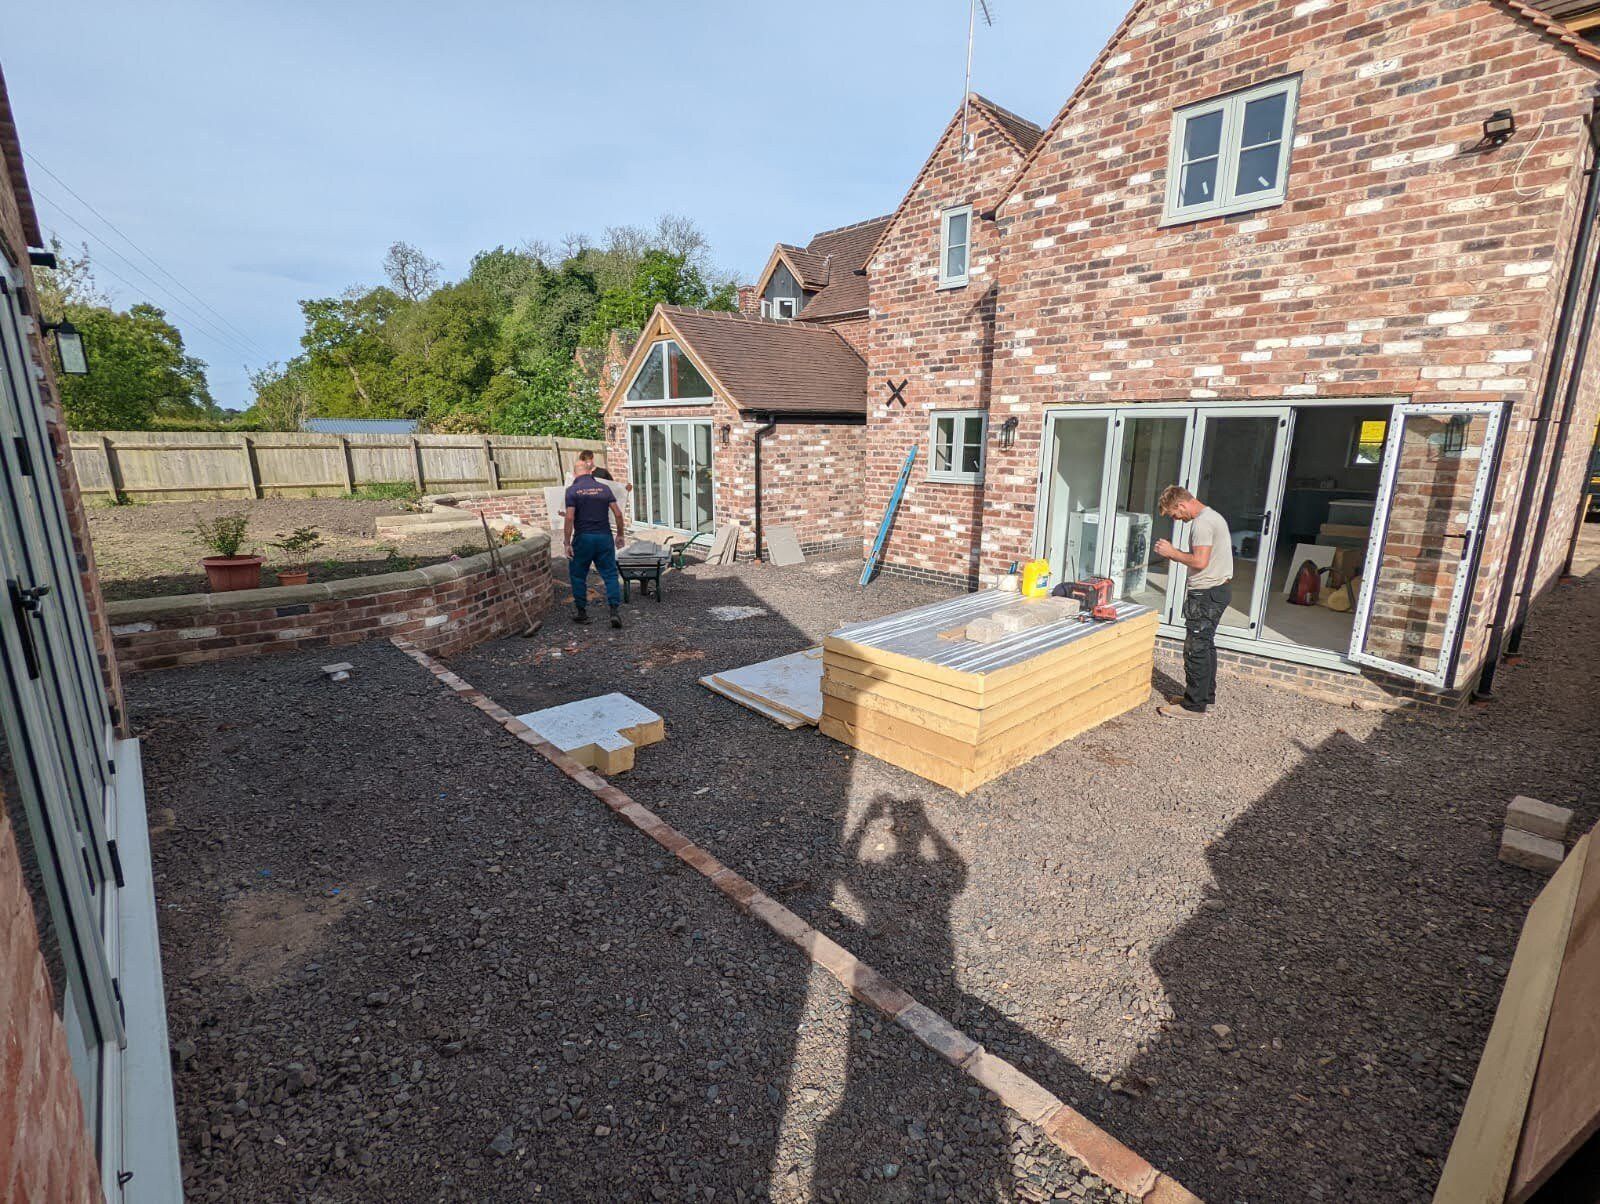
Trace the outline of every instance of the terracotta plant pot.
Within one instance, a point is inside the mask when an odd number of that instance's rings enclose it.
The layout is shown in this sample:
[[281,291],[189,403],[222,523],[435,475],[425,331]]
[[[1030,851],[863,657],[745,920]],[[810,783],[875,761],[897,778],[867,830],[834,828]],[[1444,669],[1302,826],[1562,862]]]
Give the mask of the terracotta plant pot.
[[279,571],[275,574],[279,586],[293,586],[309,584],[309,569],[301,568],[302,569]]
[[264,556],[235,556],[231,557],[213,556],[202,558],[201,563],[206,572],[210,589],[214,593],[259,588],[261,567],[264,563]]

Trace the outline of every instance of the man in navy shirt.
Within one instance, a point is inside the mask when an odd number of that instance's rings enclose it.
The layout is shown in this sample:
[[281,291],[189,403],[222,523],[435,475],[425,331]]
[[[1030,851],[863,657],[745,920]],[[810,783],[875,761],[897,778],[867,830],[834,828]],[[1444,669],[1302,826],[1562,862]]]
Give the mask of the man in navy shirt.
[[[592,564],[603,579],[612,628],[620,628],[621,587],[615,551],[624,546],[625,518],[610,486],[594,476],[594,453],[585,449],[578,455],[577,474],[565,493],[564,542],[575,609],[574,622],[587,623],[588,573]],[[613,540],[609,520],[615,516],[615,535]]]

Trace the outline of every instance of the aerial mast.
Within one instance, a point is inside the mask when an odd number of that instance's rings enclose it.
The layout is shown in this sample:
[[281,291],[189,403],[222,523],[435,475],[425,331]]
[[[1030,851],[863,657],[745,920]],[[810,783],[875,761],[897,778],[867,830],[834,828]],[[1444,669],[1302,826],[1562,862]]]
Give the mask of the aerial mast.
[[980,8],[987,27],[993,27],[993,20],[989,5],[989,0],[969,0],[969,21],[965,73],[963,91],[961,150],[963,157],[972,151],[968,126],[970,88],[973,48],[975,37],[975,20]]

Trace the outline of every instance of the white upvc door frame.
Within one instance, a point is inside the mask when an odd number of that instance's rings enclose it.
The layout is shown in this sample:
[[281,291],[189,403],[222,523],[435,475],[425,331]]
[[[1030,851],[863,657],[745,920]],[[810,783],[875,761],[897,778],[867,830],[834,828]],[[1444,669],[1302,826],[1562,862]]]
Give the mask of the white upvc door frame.
[[[715,420],[711,418],[641,418],[627,419],[628,434],[627,443],[630,459],[629,484],[633,478],[633,450],[632,433],[634,428],[646,428],[643,435],[644,451],[643,463],[645,484],[643,489],[634,488],[630,518],[635,522],[693,535],[697,533],[695,529],[653,519],[642,512],[653,502],[655,481],[649,458],[649,427],[700,426],[707,428],[710,459],[706,466],[711,471],[711,522],[714,527],[717,510],[717,484],[715,468],[716,444]],[[700,467],[695,436],[691,429],[689,444],[692,459],[691,482]],[[669,491],[672,484],[672,436],[669,428],[665,433]],[[669,509],[676,511],[676,497],[669,492]],[[674,512],[673,518],[683,518]]]
[[[1131,418],[1142,419],[1180,418],[1185,420],[1184,439],[1179,461],[1181,478],[1187,480],[1196,443],[1197,411],[1193,405],[1124,405],[1114,410],[1113,436],[1109,459],[1109,480],[1111,516],[1115,521],[1115,492],[1118,482],[1127,421]],[[1172,561],[1169,573],[1165,605],[1158,621],[1165,624],[1181,624],[1183,567]],[[1174,524],[1175,536],[1188,524]]]
[[[1112,489],[1111,473],[1115,462],[1113,456],[1116,432],[1113,425],[1119,407],[1105,406],[1068,406],[1047,407],[1044,413],[1045,437],[1041,439],[1041,458],[1037,484],[1033,557],[1050,559],[1052,552],[1046,545],[1049,517],[1048,507],[1060,428],[1059,419],[1100,419],[1105,426],[1105,446],[1102,463],[1102,477],[1098,511],[1103,515],[1107,509]],[[1096,564],[1078,567],[1087,575],[1101,575],[1100,566],[1102,561],[1109,567],[1110,539],[1098,539],[1096,550]],[[1067,571],[1064,561],[1062,567],[1063,580]]]
[[[1356,663],[1439,688],[1446,688],[1455,670],[1457,634],[1476,575],[1474,570],[1487,519],[1488,494],[1505,408],[1501,403],[1407,403],[1394,406],[1387,433],[1379,488],[1367,549],[1361,589],[1357,602],[1348,659]],[[1363,652],[1370,620],[1373,595],[1380,574],[1381,554],[1386,539],[1399,462],[1400,444],[1407,418],[1441,414],[1483,415],[1487,423],[1461,547],[1461,570],[1456,576],[1446,616],[1441,655],[1437,669],[1432,673]]]
[[[1263,503],[1264,519],[1258,538],[1257,565],[1251,598],[1245,611],[1248,623],[1246,628],[1219,624],[1218,632],[1256,641],[1260,639],[1278,526],[1280,521],[1294,421],[1293,405],[1288,404],[1197,407],[1184,478],[1184,486],[1197,495],[1209,421],[1239,418],[1278,418],[1279,422]],[[1173,595],[1181,598],[1186,587],[1187,568],[1175,564]],[[1182,523],[1182,542],[1187,545],[1190,523]]]

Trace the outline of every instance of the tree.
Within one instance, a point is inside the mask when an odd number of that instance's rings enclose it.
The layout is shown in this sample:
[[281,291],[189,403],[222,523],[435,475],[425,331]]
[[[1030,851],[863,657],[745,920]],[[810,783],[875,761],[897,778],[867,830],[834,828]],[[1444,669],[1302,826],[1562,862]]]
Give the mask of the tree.
[[306,419],[313,416],[313,394],[307,360],[303,357],[296,357],[285,364],[273,363],[250,374],[250,381],[254,394],[254,402],[242,418],[251,428],[266,431],[289,432],[301,430]]
[[102,293],[94,280],[87,248],[83,246],[79,255],[75,257],[66,252],[60,238],[52,236],[49,246],[57,261],[56,269],[35,268],[35,283],[40,302],[42,319],[46,323],[56,323],[62,320],[68,305],[110,308],[109,298]]
[[442,265],[405,241],[397,241],[391,244],[383,263],[384,272],[396,294],[412,302],[420,301],[438,287]]
[[68,425],[75,429],[135,430],[148,428],[155,419],[189,419],[212,423],[223,416],[208,392],[203,363],[186,353],[181,335],[158,307],[140,302],[123,313],[104,306],[66,305],[63,315],[80,330],[91,361],[88,376],[60,376],[62,402]]
[[316,413],[327,416],[393,416],[405,408],[398,397],[393,370],[394,355],[386,327],[399,305],[399,298],[390,289],[380,287],[364,291],[353,289],[341,296],[300,302],[307,327],[300,340],[306,353]]
[[700,272],[682,256],[658,248],[645,253],[626,284],[608,290],[601,295],[594,315],[584,332],[584,344],[602,348],[610,331],[617,329],[636,330],[642,328],[657,304],[680,305],[727,311],[737,309],[737,288],[731,281],[709,287]]

